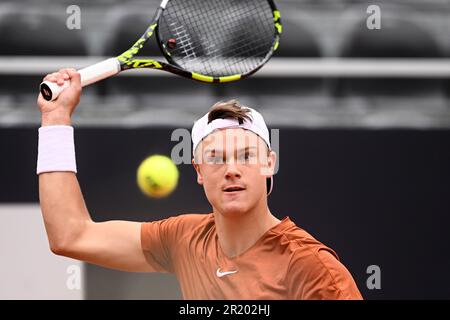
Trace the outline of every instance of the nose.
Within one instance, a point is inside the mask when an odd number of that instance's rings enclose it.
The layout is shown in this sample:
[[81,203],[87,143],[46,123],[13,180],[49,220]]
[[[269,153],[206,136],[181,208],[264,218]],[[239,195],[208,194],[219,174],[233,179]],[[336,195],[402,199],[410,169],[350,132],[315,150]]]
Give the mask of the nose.
[[227,163],[226,165],[225,178],[230,179],[239,178],[241,177],[241,173],[238,167],[235,163]]

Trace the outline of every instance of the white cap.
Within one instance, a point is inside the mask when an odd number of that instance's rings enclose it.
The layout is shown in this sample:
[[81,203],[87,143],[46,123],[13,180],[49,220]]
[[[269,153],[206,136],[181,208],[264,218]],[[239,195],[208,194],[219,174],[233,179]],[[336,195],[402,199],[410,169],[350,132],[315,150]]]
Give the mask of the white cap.
[[[254,109],[247,107],[242,107],[242,108],[251,110],[248,114],[252,120],[251,122],[246,119],[240,124],[238,120],[234,119],[216,119],[208,123],[208,117],[209,113],[207,113],[201,118],[194,123],[191,134],[193,143],[193,155],[199,143],[206,137],[214,131],[218,129],[231,128],[241,128],[252,131],[263,139],[270,150],[270,146],[269,131],[262,115]],[[268,196],[272,192],[273,186],[273,177],[271,176],[267,181]]]
[[208,123],[208,113],[194,123],[192,130],[193,151],[194,153],[198,145],[203,139],[214,131],[218,129],[229,128],[241,128],[249,130],[253,132],[262,138],[266,143],[270,150],[269,132],[263,117],[260,113],[253,109],[248,107],[242,107],[242,108],[251,110],[248,114],[252,120],[251,122],[246,119],[240,124],[238,120],[234,119],[216,119]]

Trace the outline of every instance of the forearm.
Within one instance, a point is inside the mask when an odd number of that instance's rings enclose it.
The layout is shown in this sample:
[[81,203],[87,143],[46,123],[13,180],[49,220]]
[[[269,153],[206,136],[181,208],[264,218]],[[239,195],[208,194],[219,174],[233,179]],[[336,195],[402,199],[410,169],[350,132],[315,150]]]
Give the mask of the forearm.
[[39,193],[41,208],[50,245],[54,251],[59,251],[75,241],[76,237],[80,235],[87,223],[91,222],[91,220],[82,195],[80,187],[75,174],[71,172],[51,172],[47,173],[43,173],[39,175]]
[[[85,227],[91,220],[83,198],[81,190],[75,173],[67,171],[56,171],[52,172],[44,172],[39,174],[39,193],[41,208],[50,245],[53,251],[60,253],[68,247],[83,231]],[[42,113],[42,127],[57,126],[71,126],[70,113],[62,111],[49,114]],[[54,145],[54,141],[40,141],[40,143]],[[53,150],[44,147],[40,152],[48,152]],[[50,159],[54,159],[59,157],[51,156]],[[73,146],[73,135],[71,143]],[[45,139],[49,139],[48,135]],[[58,147],[66,147],[58,145]]]

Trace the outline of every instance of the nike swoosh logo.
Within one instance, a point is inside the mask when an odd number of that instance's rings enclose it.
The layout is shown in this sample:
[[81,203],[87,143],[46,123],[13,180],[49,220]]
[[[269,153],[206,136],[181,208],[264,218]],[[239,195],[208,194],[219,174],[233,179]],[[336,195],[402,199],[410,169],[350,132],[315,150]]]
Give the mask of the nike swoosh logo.
[[239,271],[235,270],[233,271],[221,272],[219,267],[216,272],[217,277],[221,278],[221,277],[231,274],[233,274]]

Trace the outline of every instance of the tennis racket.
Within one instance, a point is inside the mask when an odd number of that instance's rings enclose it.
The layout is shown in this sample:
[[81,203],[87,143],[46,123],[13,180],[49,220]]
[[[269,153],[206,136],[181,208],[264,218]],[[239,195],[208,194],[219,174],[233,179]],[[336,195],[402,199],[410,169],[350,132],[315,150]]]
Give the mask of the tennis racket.
[[[163,0],[157,10],[151,23],[143,35],[134,43],[132,47],[117,57],[109,59],[79,70],[82,86],[86,86],[101,80],[115,75],[124,70],[143,68],[164,70],[180,76],[207,83],[220,83],[236,81],[248,77],[262,67],[271,57],[279,44],[279,39],[282,29],[280,14],[272,0]],[[135,57],[140,51],[155,33],[157,43],[167,62]],[[62,91],[71,84],[68,80],[61,87],[52,82],[46,81],[41,83],[40,90],[43,97],[48,101],[55,100]]]

